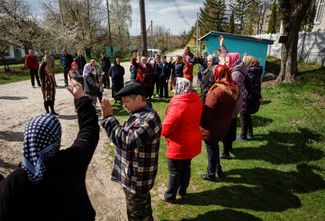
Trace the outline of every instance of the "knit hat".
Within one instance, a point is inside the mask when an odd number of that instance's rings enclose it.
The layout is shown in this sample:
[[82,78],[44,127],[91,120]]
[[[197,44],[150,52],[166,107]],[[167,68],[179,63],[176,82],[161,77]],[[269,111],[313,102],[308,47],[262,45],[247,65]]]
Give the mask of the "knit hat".
[[51,158],[55,157],[60,147],[61,137],[61,126],[59,120],[51,114],[46,113],[40,116],[36,117],[29,122],[25,129],[24,137],[23,152],[23,158],[20,167],[27,172],[28,177],[32,184],[36,184],[40,182],[43,178],[46,172],[46,161]]

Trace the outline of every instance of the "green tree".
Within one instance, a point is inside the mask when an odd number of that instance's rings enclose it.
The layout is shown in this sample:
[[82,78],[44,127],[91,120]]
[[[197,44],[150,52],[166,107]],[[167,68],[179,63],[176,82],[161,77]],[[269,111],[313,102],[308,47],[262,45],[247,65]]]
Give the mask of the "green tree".
[[230,33],[234,33],[235,29],[234,31],[235,28],[234,23],[234,13],[231,13],[231,14],[228,25],[226,31],[226,32]]
[[277,10],[277,6],[276,2],[274,2],[272,8],[272,10],[268,24],[267,33],[276,33],[277,21],[277,15],[278,17]]
[[199,23],[201,34],[203,35],[211,31],[225,31],[226,21],[226,17],[224,11],[225,13],[226,7],[225,0],[207,0],[203,3],[203,7],[200,8]]
[[235,20],[238,22],[238,28],[239,33],[241,33],[243,29],[245,21],[246,18],[248,14],[248,10],[250,9],[251,5],[254,1],[252,0],[235,0],[235,2],[234,3],[230,5],[231,10],[233,11]]

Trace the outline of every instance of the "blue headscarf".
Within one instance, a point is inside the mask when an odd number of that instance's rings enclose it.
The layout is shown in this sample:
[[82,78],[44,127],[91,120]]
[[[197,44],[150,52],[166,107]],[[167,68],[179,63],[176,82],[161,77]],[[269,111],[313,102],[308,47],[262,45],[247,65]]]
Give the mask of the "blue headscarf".
[[36,184],[40,182],[43,178],[46,172],[46,160],[53,158],[57,154],[60,147],[61,137],[61,125],[58,119],[51,114],[43,114],[43,115],[36,117],[29,122],[25,129],[24,137],[23,152],[23,158],[20,167],[27,172],[28,177],[32,184]]

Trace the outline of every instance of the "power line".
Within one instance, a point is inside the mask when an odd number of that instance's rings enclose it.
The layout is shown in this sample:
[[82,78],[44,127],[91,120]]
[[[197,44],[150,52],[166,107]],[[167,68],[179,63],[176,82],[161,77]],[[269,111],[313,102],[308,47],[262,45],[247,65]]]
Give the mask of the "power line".
[[176,9],[176,10],[180,17],[184,22],[184,23],[190,27],[191,28],[192,26],[188,23],[183,14],[181,10],[180,9],[178,2],[175,0],[170,0]]

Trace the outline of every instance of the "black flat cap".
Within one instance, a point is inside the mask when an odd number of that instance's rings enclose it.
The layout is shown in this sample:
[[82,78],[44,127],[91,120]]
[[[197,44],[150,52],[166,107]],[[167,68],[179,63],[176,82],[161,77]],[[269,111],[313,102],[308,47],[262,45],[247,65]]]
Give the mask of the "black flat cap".
[[135,95],[144,95],[144,90],[141,84],[136,82],[133,82],[129,83],[120,90],[114,95],[114,98],[120,98],[124,96]]

